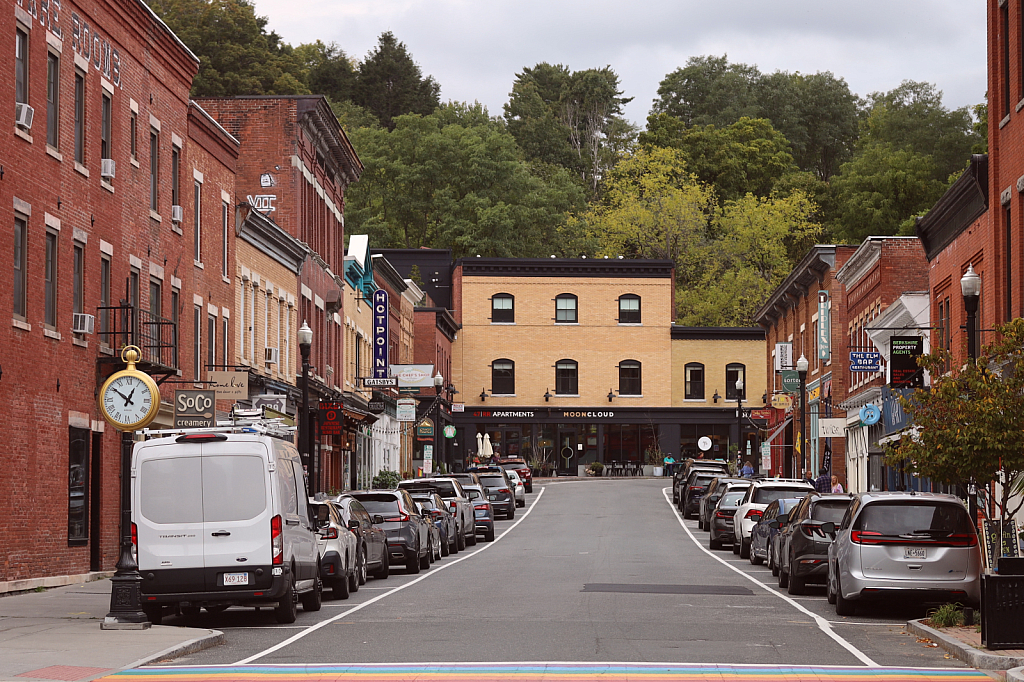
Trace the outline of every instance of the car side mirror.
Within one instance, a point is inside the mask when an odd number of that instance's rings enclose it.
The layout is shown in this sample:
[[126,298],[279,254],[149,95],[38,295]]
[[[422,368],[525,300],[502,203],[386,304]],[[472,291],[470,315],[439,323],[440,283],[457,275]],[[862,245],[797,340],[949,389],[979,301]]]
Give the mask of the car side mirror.
[[780,525],[788,522],[789,520],[788,514],[781,514],[776,517],[776,519]]
[[383,524],[384,522],[384,518],[381,514],[377,514],[372,517],[372,523],[375,524]]
[[821,525],[821,531],[826,534],[831,535],[835,534],[836,530],[836,524],[833,522],[826,522]]
[[360,528],[360,523],[358,519],[352,519],[349,520],[347,524],[347,528],[351,530],[356,530]]
[[780,528],[780,522],[776,519],[772,519],[772,520],[768,522],[768,526],[773,529],[777,529]]
[[317,528],[319,529],[323,529],[329,527],[331,521],[327,520],[318,520],[317,524]]

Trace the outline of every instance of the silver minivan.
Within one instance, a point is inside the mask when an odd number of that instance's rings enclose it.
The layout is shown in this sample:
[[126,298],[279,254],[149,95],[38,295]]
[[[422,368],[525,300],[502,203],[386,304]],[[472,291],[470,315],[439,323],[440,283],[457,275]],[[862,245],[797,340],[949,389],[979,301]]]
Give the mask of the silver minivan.
[[981,554],[976,530],[963,503],[954,495],[908,492],[872,492],[855,494],[838,528],[831,524],[822,524],[822,531],[837,534],[828,551],[829,567],[827,589],[828,601],[834,604],[838,615],[854,615],[857,603],[904,598],[919,602],[955,602],[977,606],[980,602]]
[[188,617],[197,616],[201,608],[217,613],[231,606],[274,606],[278,622],[288,623],[296,620],[296,600],[308,611],[320,610],[322,585],[320,576],[315,522],[309,511],[303,469],[298,451],[290,442],[258,432],[239,433],[214,430],[153,438],[135,445],[132,472],[133,534],[136,538],[143,608],[152,623],[158,624],[165,613],[177,611]]

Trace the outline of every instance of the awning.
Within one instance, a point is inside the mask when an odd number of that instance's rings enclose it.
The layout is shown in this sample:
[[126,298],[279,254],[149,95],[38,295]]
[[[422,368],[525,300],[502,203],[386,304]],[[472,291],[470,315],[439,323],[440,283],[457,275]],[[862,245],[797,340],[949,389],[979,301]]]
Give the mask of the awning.
[[919,427],[911,427],[889,435],[879,439],[878,438],[877,445],[884,445],[888,443],[899,441],[903,436],[908,436],[912,439],[916,439],[919,431]]
[[377,421],[377,416],[358,409],[346,406],[344,409],[344,414],[346,419],[367,424],[371,424]]
[[791,423],[793,419],[792,417],[788,417],[778,426],[764,442],[770,443]]

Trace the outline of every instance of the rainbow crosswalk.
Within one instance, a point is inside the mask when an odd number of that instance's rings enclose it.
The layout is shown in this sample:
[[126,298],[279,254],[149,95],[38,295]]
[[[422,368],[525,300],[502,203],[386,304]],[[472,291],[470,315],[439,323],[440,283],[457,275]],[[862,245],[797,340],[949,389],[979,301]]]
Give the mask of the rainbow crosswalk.
[[150,667],[127,670],[101,678],[102,682],[317,682],[640,682],[667,680],[678,682],[760,680],[779,682],[806,682],[832,680],[848,682],[863,680],[894,682],[949,682],[991,680],[984,673],[971,669],[885,668],[815,666],[784,666],[697,664],[644,664],[574,663],[426,664],[265,665],[225,666],[184,666]]

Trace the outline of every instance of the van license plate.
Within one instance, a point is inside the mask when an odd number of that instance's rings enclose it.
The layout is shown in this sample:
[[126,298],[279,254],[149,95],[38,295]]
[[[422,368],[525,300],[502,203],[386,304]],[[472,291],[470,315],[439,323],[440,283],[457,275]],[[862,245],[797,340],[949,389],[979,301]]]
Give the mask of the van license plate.
[[249,585],[249,578],[248,573],[226,573],[224,576],[224,586],[233,585]]
[[926,559],[926,548],[922,547],[904,547],[904,559]]

